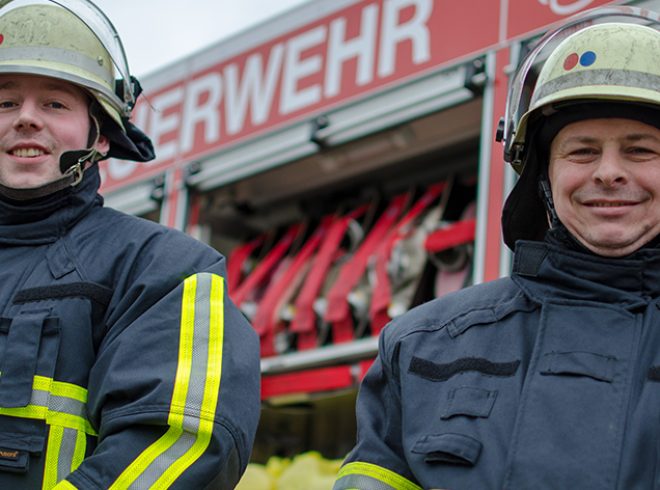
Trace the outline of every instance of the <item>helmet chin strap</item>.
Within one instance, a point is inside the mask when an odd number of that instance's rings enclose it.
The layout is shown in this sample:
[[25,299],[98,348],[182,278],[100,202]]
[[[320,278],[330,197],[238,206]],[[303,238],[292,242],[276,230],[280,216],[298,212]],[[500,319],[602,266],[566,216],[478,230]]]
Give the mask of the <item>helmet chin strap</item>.
[[26,201],[39,198],[44,197],[67,188],[77,186],[83,179],[84,171],[92,165],[94,165],[104,155],[95,148],[100,136],[99,124],[95,116],[89,115],[94,124],[92,128],[94,135],[90,135],[90,140],[89,148],[78,150],[73,150],[62,153],[59,164],[62,177],[58,179],[38,187],[28,188],[12,188],[0,184],[0,196],[17,201]]
[[551,229],[561,224],[556,211],[549,182],[546,175],[542,175],[539,180],[538,186],[539,196],[545,207],[547,212],[549,225]]

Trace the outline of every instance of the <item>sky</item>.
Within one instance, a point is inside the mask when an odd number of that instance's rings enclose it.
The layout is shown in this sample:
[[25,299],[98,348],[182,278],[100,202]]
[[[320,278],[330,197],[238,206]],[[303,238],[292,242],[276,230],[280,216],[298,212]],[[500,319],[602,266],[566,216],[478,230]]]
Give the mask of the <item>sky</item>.
[[327,0],[188,0],[183,2],[176,0],[94,0],[95,4],[103,10],[118,31],[128,57],[130,72],[139,78],[218,41],[249,28],[278,14],[310,1],[329,1]]

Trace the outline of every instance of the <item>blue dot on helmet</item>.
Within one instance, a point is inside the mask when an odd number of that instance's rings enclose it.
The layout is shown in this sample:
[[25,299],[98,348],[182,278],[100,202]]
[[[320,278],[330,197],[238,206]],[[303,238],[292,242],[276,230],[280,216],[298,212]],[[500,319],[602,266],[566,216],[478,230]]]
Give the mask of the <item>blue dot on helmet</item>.
[[596,60],[597,56],[593,51],[586,51],[581,55],[580,60],[580,64],[585,67],[591,66]]

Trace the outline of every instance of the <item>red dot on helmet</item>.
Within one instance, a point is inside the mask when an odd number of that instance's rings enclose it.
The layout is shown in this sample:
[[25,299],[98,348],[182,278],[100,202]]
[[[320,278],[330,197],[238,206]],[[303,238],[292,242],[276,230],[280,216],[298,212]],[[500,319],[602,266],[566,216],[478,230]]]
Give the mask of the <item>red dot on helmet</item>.
[[571,53],[571,54],[567,56],[564,62],[563,66],[565,70],[570,70],[574,68],[578,63],[579,61],[579,57],[577,53]]
[[1,33],[0,35],[0,44],[2,44],[4,40],[4,37]]

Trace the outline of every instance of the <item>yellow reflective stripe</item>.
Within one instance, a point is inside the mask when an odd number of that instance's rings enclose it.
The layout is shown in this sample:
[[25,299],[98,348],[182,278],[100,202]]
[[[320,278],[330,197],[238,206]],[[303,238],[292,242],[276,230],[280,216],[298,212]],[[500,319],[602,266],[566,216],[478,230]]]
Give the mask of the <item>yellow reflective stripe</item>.
[[390,486],[394,489],[401,490],[423,490],[422,488],[396,473],[392,471],[374,464],[362,462],[355,462],[344,465],[337,474],[337,482],[334,489],[347,489],[355,487],[341,485],[341,479],[345,477],[360,476],[371,478]]
[[96,432],[89,422],[81,417],[72,415],[67,413],[49,411],[46,417],[46,422],[51,425],[56,425],[84,432],[88,434],[96,436]]
[[195,309],[195,301],[197,285],[197,276],[193,276],[184,281],[184,289],[182,303],[180,334],[180,346],[178,363],[174,389],[171,404],[170,416],[168,422],[170,426],[183,428],[183,414],[186,404],[186,399],[189,387],[189,383],[192,370]]
[[[168,487],[204,453],[211,439],[220,386],[222,362],[222,348],[224,337],[224,283],[221,277],[213,274],[203,273],[189,277],[184,281],[181,309],[180,337],[177,369],[168,419],[169,428],[166,433],[142,452],[121,474],[110,489],[140,488],[160,489]],[[190,384],[194,376],[196,383]],[[203,352],[204,358],[198,357]]]
[[87,390],[79,386],[73,384],[56,381],[52,381],[52,385],[50,391],[54,395],[76,400],[82,403],[87,403],[88,394]]
[[[94,436],[98,435],[85,415],[85,407],[87,399],[87,389],[68,383],[59,382],[43,376],[35,376],[33,382],[33,391],[31,403],[25,407],[13,408],[0,407],[0,414],[13,417],[43,420],[50,425],[57,425],[67,428],[78,430]],[[65,412],[61,409],[70,409]]]
[[184,281],[181,315],[179,355],[170,411],[168,418],[169,429],[161,438],[145,449],[122,473],[109,489],[125,489],[155,461],[157,457],[171,447],[180,437],[183,433],[183,414],[191,370],[192,358],[194,315],[196,284],[196,276],[192,276]]
[[208,446],[211,438],[218,399],[222,370],[222,349],[224,338],[224,284],[221,276],[211,275],[211,289],[209,301],[209,327],[208,352],[206,372],[206,379],[197,437],[192,447],[180,458],[172,464],[156,482],[155,488],[167,488],[189,467],[201,456]]
[[25,407],[15,408],[8,408],[0,407],[0,415],[5,415],[9,416],[16,417],[45,420],[48,412],[48,407],[29,405]]
[[66,480],[63,480],[54,487],[53,490],[79,490],[75,486]]
[[33,390],[51,391],[51,387],[53,383],[53,379],[37,375],[35,375],[33,381]]
[[86,432],[78,431],[76,441],[75,448],[71,464],[71,472],[75,471],[81,464],[85,457],[87,442],[87,437],[85,433]]
[[64,433],[64,427],[51,426],[49,431],[46,455],[44,467],[44,472],[42,488],[44,490],[50,490],[58,483],[58,460]]
[[50,426],[44,466],[44,473],[42,486],[42,490],[50,490],[60,481],[67,477],[73,471],[78,468],[84,459],[87,441],[85,433],[77,430],[58,426]]

